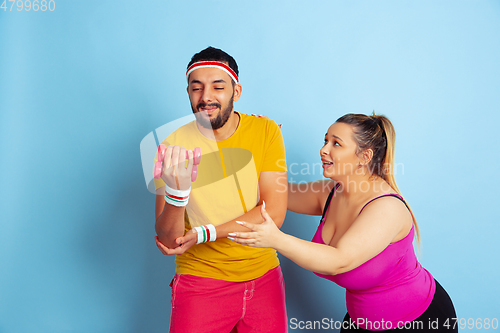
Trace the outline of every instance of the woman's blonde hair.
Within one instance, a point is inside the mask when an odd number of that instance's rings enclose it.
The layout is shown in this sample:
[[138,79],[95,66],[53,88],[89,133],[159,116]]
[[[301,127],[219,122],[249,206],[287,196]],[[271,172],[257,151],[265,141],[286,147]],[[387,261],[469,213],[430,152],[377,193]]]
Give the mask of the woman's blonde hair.
[[[402,195],[396,183],[394,174],[395,154],[395,140],[396,136],[394,128],[390,120],[386,117],[382,115],[376,115],[374,111],[371,116],[360,114],[347,114],[339,118],[336,122],[348,124],[353,126],[354,139],[357,144],[357,154],[360,154],[368,149],[372,150],[373,154],[372,158],[367,165],[369,172],[373,175],[379,176],[383,179],[394,189],[397,194]],[[407,204],[409,210],[412,217],[415,228],[417,243],[420,250],[420,234],[418,225],[415,217],[409,205]]]

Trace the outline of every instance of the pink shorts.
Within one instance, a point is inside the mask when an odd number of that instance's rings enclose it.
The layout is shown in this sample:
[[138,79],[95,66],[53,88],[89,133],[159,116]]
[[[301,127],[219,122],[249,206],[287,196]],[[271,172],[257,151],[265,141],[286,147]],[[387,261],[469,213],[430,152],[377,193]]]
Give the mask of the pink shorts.
[[224,333],[235,332],[242,333],[246,332],[259,333],[267,332],[272,333],[288,332],[284,288],[284,282],[280,266],[277,266],[259,278],[244,282],[234,282],[188,275],[176,275],[172,281],[172,305],[170,325],[170,333]]

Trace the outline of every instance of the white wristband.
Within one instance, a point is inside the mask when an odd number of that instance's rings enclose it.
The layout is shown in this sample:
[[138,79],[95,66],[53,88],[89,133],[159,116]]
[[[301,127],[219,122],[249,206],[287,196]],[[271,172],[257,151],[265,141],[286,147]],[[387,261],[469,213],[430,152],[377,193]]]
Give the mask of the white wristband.
[[164,198],[166,202],[167,203],[171,205],[179,207],[183,207],[187,205],[189,200],[189,197],[179,198],[181,197],[173,197],[167,193],[166,192]]
[[191,189],[191,187],[190,187],[186,190],[179,190],[173,189],[166,184],[165,185],[165,190],[168,194],[179,197],[185,197],[189,196]]
[[207,224],[209,225],[205,225],[198,227],[192,228],[196,231],[197,235],[197,242],[196,244],[204,243],[210,241],[215,241],[217,238],[215,226],[211,224]]
[[215,226],[211,224],[206,225],[209,231],[210,237],[209,241],[215,241],[217,239],[217,235]]
[[203,239],[203,228],[201,227],[195,227],[194,230],[196,231],[197,235],[197,240],[196,244],[199,244],[204,242]]

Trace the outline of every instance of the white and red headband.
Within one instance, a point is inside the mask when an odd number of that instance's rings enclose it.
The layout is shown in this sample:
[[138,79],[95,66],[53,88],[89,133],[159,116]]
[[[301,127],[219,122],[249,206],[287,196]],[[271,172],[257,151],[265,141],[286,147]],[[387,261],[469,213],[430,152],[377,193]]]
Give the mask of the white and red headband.
[[222,62],[214,61],[201,61],[193,63],[187,70],[186,73],[186,78],[188,79],[191,72],[192,72],[197,69],[202,68],[217,68],[222,70],[226,72],[235,82],[235,83],[239,83],[238,77],[237,75],[229,66]]

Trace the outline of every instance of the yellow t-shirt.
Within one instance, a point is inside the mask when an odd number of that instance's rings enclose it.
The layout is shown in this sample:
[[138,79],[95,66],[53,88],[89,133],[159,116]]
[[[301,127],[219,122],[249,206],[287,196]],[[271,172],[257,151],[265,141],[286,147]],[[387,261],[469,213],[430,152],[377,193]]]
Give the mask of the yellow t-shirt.
[[[211,140],[200,133],[195,121],[189,123],[181,127],[164,140],[162,144],[179,145],[188,149],[201,148],[201,161],[198,167],[197,179],[193,182],[187,209],[186,230],[197,226],[209,224],[218,225],[242,215],[256,206],[258,202],[258,181],[261,171],[286,171],[285,149],[281,131],[273,120],[245,115],[238,112],[240,116],[238,127],[231,137],[222,141]],[[183,254],[176,257],[176,274],[185,274],[231,281],[246,281],[260,277],[269,270],[279,265],[276,250],[249,247],[237,244],[224,237],[215,241],[195,245]],[[154,179],[157,190],[166,184],[160,179]]]

